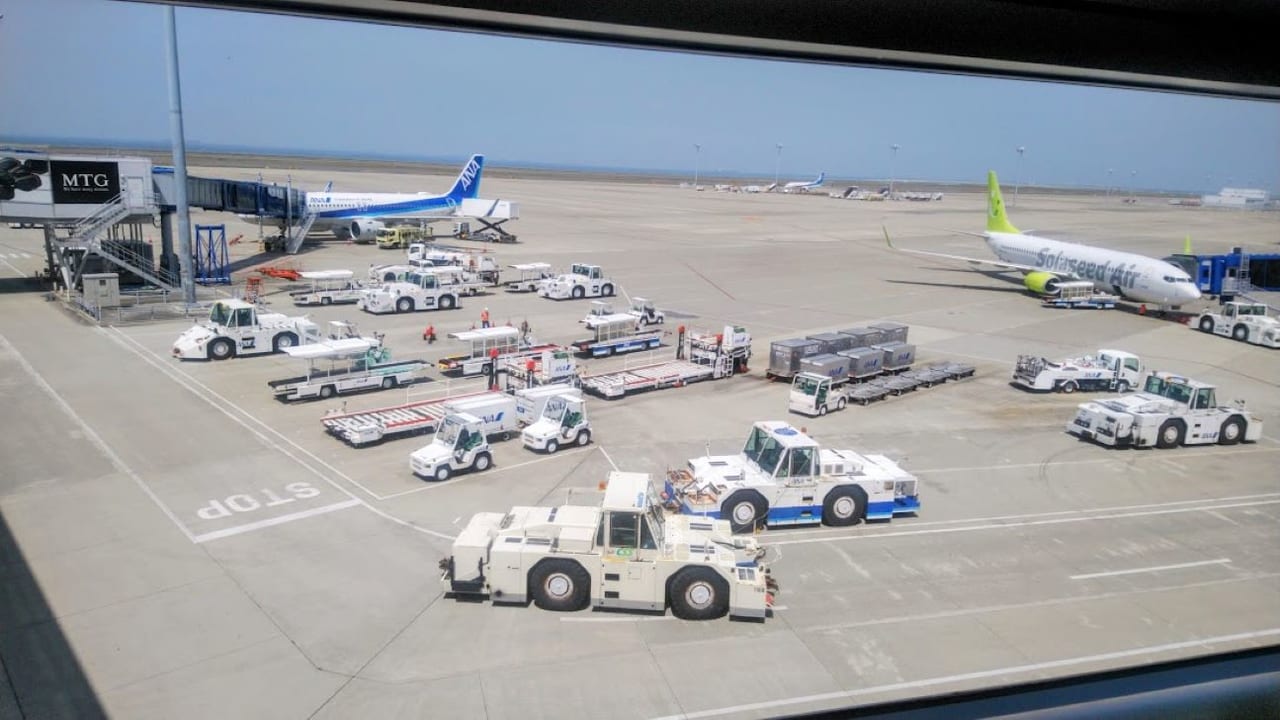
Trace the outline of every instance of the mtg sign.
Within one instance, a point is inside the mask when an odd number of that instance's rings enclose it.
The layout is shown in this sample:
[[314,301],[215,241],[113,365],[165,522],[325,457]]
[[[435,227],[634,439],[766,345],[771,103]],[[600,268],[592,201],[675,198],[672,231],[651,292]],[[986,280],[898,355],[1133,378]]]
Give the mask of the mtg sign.
[[108,161],[87,161],[53,160],[50,163],[50,178],[53,202],[57,204],[99,204],[110,200],[120,193],[119,171],[116,163]]

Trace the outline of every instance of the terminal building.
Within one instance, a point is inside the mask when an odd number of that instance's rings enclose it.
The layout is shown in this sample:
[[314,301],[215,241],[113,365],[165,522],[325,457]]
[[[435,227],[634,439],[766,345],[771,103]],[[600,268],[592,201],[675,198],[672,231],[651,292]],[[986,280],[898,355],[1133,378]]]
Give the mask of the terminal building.
[[1207,206],[1253,209],[1267,207],[1270,200],[1269,193],[1263,189],[1243,188],[1223,188],[1217,195],[1202,195],[1202,205]]

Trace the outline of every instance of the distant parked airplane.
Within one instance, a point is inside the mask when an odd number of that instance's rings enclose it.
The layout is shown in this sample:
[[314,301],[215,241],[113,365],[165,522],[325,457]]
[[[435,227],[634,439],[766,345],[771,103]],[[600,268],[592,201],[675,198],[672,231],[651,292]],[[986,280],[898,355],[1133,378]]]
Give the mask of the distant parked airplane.
[[1170,262],[1134,253],[1059,241],[1021,233],[1008,219],[995,172],[988,174],[988,203],[987,232],[970,233],[984,238],[998,260],[982,259],[894,247],[885,229],[886,241],[890,248],[900,251],[1016,270],[1024,273],[1024,285],[1038,294],[1055,295],[1062,280],[1092,281],[1096,290],[1114,293],[1129,300],[1174,308],[1200,297],[1200,291],[1187,273]]
[[797,181],[786,183],[782,188],[783,193],[804,193],[821,187],[825,181],[825,172],[819,174],[817,179],[811,182]]

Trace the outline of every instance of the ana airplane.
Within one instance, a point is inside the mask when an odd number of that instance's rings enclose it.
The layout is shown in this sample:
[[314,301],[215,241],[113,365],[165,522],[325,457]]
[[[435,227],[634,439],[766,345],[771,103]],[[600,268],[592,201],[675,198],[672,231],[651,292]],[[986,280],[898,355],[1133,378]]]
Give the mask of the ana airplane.
[[825,181],[825,172],[819,174],[817,179],[811,182],[797,181],[786,183],[782,188],[783,193],[803,193],[821,187]]
[[473,155],[463,168],[449,191],[445,194],[415,193],[330,193],[331,183],[322,191],[306,193],[306,213],[316,215],[312,228],[319,231],[329,230],[340,239],[371,241],[388,223],[407,222],[432,222],[449,219],[510,219],[516,216],[515,205],[507,201],[478,199],[478,194],[484,162],[484,155]]
[[994,171],[988,173],[988,206],[987,231],[981,234],[998,260],[982,259],[894,247],[886,229],[885,238],[891,248],[906,252],[1022,271],[1026,288],[1041,295],[1055,295],[1062,280],[1091,281],[1097,290],[1114,293],[1129,300],[1174,308],[1200,297],[1200,290],[1185,271],[1167,261],[1133,253],[1059,241],[1022,233],[1008,219],[996,176]]

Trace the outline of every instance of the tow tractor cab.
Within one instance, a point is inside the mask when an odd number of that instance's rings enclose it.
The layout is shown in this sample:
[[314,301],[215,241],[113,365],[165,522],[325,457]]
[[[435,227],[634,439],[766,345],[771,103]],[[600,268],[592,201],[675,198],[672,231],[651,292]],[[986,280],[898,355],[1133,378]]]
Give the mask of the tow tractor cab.
[[849,450],[822,449],[811,437],[783,421],[761,421],[754,424],[741,454],[729,456],[706,456],[688,460],[688,470],[670,471],[664,492],[681,513],[729,520],[734,532],[752,532],[763,525],[771,526],[821,523],[832,526],[854,525],[865,519],[889,519],[898,514],[915,514],[920,508],[917,479],[884,455],[863,455]]
[[1084,439],[1091,439],[1104,445],[1167,448],[1183,445],[1218,444],[1228,445],[1260,439],[1262,432],[1262,420],[1245,409],[1241,400],[1233,407],[1216,405],[1215,386],[1170,373],[1158,371],[1148,375],[1142,392],[1113,399],[1102,399],[1080,404],[1075,417],[1066,426],[1067,431]]
[[488,596],[495,602],[525,604],[531,599],[539,608],[556,611],[575,611],[592,607],[663,611],[669,606],[676,617],[688,620],[714,619],[725,616],[764,619],[777,589],[764,562],[765,550],[752,538],[732,538],[726,522],[701,518],[664,515],[647,473],[610,472],[601,506],[515,507],[506,513],[481,513],[474,516],[453,544],[451,556],[440,562],[445,593],[455,596]]
[[585,403],[580,391],[575,390],[568,392],[561,392],[547,398],[540,417],[522,431],[522,445],[536,451],[544,451],[549,454],[554,453],[561,447],[573,444],[584,446],[591,441],[591,427],[586,412]]
[[446,415],[431,443],[411,454],[410,459],[410,468],[415,475],[442,481],[446,480],[454,473],[466,470],[481,472],[488,469],[492,463],[491,449],[488,443],[482,418],[465,412]]
[[229,299],[215,301],[211,306],[208,321],[196,325],[181,334],[172,347],[172,356],[182,359],[199,359],[222,360],[241,355],[251,355],[281,352],[284,348],[321,341],[320,327],[306,317],[290,317],[279,313],[261,312],[252,304],[241,300]]
[[539,295],[553,299],[580,299],[586,297],[614,296],[615,286],[612,280],[604,276],[601,266],[576,263],[571,266],[569,273],[559,275],[540,285],[538,289]]
[[1272,348],[1280,348],[1280,321],[1268,315],[1266,305],[1261,303],[1251,303],[1236,301],[1224,302],[1220,313],[1203,312],[1197,320],[1196,327],[1203,332],[1215,334],[1240,341]]
[[460,286],[453,282],[447,282],[435,272],[405,272],[403,280],[387,283],[377,288],[366,288],[362,293],[357,307],[374,314],[411,312],[417,310],[441,309],[448,310],[457,307],[461,293]]

